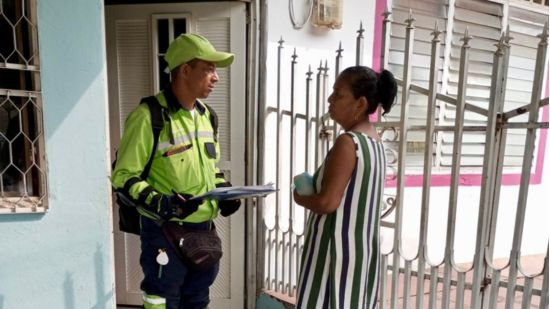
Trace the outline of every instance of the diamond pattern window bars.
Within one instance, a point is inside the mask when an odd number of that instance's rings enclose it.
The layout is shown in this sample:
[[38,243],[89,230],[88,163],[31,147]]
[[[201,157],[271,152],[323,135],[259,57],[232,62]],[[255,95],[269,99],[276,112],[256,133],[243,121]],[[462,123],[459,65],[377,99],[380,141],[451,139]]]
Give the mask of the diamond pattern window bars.
[[43,212],[47,209],[46,200],[46,180],[42,104],[38,47],[38,37],[36,21],[36,0],[0,0],[0,159],[0,214],[13,213]]

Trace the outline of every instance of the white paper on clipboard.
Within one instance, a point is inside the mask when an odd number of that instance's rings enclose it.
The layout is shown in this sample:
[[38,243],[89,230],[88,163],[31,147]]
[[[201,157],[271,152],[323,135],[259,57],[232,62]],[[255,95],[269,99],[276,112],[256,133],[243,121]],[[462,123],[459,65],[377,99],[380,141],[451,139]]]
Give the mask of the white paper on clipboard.
[[269,183],[265,185],[255,186],[241,186],[223,187],[217,188],[203,194],[195,196],[189,200],[198,199],[206,199],[227,200],[248,198],[255,197],[264,197],[278,190],[274,188],[273,183]]

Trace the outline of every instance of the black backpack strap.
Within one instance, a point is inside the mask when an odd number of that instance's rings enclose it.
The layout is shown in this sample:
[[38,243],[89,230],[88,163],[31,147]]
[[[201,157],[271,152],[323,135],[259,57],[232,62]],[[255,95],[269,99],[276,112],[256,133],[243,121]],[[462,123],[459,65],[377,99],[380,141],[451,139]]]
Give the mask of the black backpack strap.
[[[155,96],[143,97],[140,103],[147,103],[151,116],[151,120],[153,135],[153,145],[150,156],[142,172],[139,177],[133,177],[127,180],[122,190],[117,190],[117,203],[119,206],[119,229],[124,232],[140,235],[141,231],[140,219],[140,215],[137,209],[141,208],[149,194],[154,190],[151,186],[147,186],[139,195],[137,201],[130,197],[129,190],[132,185],[142,180],[146,180],[150,171],[151,167],[156,151],[158,144],[159,136],[164,126],[163,112],[164,108],[160,104]],[[157,194],[149,204],[156,205],[161,196]],[[154,220],[159,226],[162,224],[161,220]],[[115,164],[116,160],[113,164],[113,169]]]
[[159,136],[164,126],[164,121],[162,113],[163,108],[160,104],[155,96],[150,96],[148,97],[142,98],[141,103],[147,104],[151,114],[151,118],[153,134],[153,145],[150,157],[141,174],[140,177],[142,180],[146,180],[150,171],[150,170],[158,144]]
[[207,104],[203,102],[203,103],[206,107],[208,109],[210,116],[210,120],[214,133],[214,138],[215,142],[217,142],[218,134],[218,128],[219,124],[218,117],[214,109],[212,108]]

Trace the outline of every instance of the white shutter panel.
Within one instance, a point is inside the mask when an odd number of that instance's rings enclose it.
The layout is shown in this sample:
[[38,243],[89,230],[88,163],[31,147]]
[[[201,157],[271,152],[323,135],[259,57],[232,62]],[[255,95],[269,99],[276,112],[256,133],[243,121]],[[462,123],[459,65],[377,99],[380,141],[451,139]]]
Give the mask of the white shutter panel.
[[[227,68],[217,68],[219,79],[215,86],[215,90],[210,95],[204,102],[208,104],[216,111],[219,121],[219,137],[221,152],[221,161],[231,161],[230,143],[231,133],[230,121],[231,117],[230,108],[230,67]],[[230,18],[217,18],[215,19],[198,19],[196,25],[197,33],[205,36],[213,45],[218,51],[227,51],[231,50],[230,41],[231,37],[230,30]]]
[[[465,0],[458,0],[455,4],[455,12],[452,33],[452,41],[449,73],[447,83],[447,95],[457,97],[460,59],[462,40],[467,26],[468,32],[473,38],[470,42],[470,51],[466,98],[467,102],[484,108],[488,107],[489,101],[492,69],[493,55],[496,48],[494,44],[498,42],[501,33],[502,5],[487,1]],[[465,132],[463,137],[461,166],[482,166],[485,137],[485,132]],[[451,166],[452,160],[453,132],[442,132],[441,157],[441,166]],[[465,115],[465,125],[485,125],[486,117],[467,111]],[[442,120],[442,124],[455,125],[455,107],[449,104],[445,104],[444,116]]]
[[[405,40],[405,22],[411,9],[416,20],[412,74],[412,84],[428,87],[429,61],[431,32],[437,19],[440,30],[445,31],[446,19],[452,18],[453,31],[447,31],[446,35],[451,35],[451,46],[442,45],[441,58],[445,55],[444,50],[450,49],[449,63],[441,63],[440,72],[444,66],[448,66],[448,75],[445,81],[439,83],[447,95],[457,97],[458,79],[462,39],[467,26],[468,33],[472,35],[467,82],[466,102],[488,109],[489,103],[493,56],[501,33],[505,30],[503,25],[509,24],[512,40],[504,109],[506,111],[528,104],[530,100],[538,41],[537,35],[541,33],[544,24],[548,19],[548,13],[543,8],[538,12],[510,4],[508,20],[503,22],[503,4],[491,1],[473,0],[459,0],[455,1],[454,16],[448,16],[448,1],[417,1],[397,0],[393,2],[393,18],[389,54],[389,69],[400,79],[403,75],[403,63]],[[481,167],[483,163],[485,132],[465,132],[463,138],[461,166]],[[507,132],[504,166],[517,167],[522,166],[523,145],[525,137],[525,130],[515,129]],[[425,125],[425,119],[427,96],[410,93],[409,121],[410,125]],[[424,138],[424,132],[409,132],[407,166],[419,166],[422,161],[421,147],[416,147]],[[440,140],[440,162],[434,162],[437,166],[450,167],[452,159],[453,132],[439,132]],[[455,125],[455,106],[442,102],[443,116],[438,122],[444,125]],[[465,125],[484,126],[487,117],[467,111],[465,115]],[[388,121],[399,121],[400,110],[400,93],[393,111],[386,117]],[[527,121],[527,114],[513,118],[513,121]],[[388,146],[397,149],[397,144],[389,142]],[[414,147],[417,153],[410,152]],[[446,39],[442,36],[442,43]]]
[[129,113],[137,107],[142,97],[151,95],[152,91],[151,76],[152,76],[151,65],[149,24],[147,19],[140,20],[118,20],[116,23],[116,41],[117,59],[119,111],[121,128],[122,133],[125,121]]
[[[120,125],[121,130],[120,135],[122,136],[125,121],[129,113],[138,106],[140,98],[151,94],[151,68],[149,25],[147,19],[138,19],[134,20],[117,20],[115,24],[117,69],[118,75],[116,81],[118,85],[118,93]],[[143,277],[139,261],[140,251],[139,238],[121,232],[117,235],[124,237],[125,249],[119,251],[122,255],[117,255],[118,263],[124,264],[123,278],[118,278],[117,292],[124,303],[139,302],[141,297],[140,283]]]
[[[231,118],[230,97],[230,67],[226,68],[217,68],[217,72],[219,76],[219,81],[215,84],[215,89],[204,102],[208,104],[216,111],[218,117],[219,125],[218,131],[221,155],[220,166],[226,161],[231,161],[231,129],[230,122]],[[216,227],[222,238],[222,244],[225,258],[220,261],[220,270],[216,279],[215,283],[211,286],[210,291],[212,297],[224,299],[231,297],[231,258],[226,258],[231,256],[231,251],[229,235],[231,235],[231,227],[228,221],[223,221],[217,220]],[[198,18],[196,24],[196,32],[207,37],[217,51],[231,51],[230,40],[231,40],[230,25],[230,18],[221,17],[219,18]],[[225,179],[231,180],[231,171],[227,169],[222,169],[225,175]]]
[[[447,10],[447,2],[443,1],[435,3],[428,0],[416,1],[397,0],[393,2],[391,32],[389,54],[389,69],[397,78],[402,79],[403,75],[405,40],[405,22],[409,17],[409,10],[412,9],[412,13],[415,20],[415,31],[413,47],[412,68],[412,83],[427,88],[429,81],[430,59],[432,34],[436,21],[441,31],[445,31]],[[408,133],[407,160],[407,166],[421,166],[423,162],[425,131],[413,131]],[[426,125],[427,96],[411,92],[409,98],[409,125]],[[391,112],[385,116],[387,121],[399,121],[401,110],[401,90],[399,90],[396,103]],[[440,60],[439,75],[439,79],[441,79],[444,62]],[[442,51],[444,47],[445,37],[444,32],[440,37]],[[398,144],[390,142],[386,145],[397,150]],[[439,88],[442,86],[439,80]],[[443,57],[443,52],[439,55]],[[436,115],[440,114],[436,110]]]
[[[510,6],[508,23],[510,30],[510,36],[513,38],[510,43],[510,60],[507,79],[507,85],[504,109],[507,111],[530,103],[531,93],[536,62],[536,55],[538,44],[540,40],[537,36],[543,31],[544,23],[548,21],[548,10],[544,14],[531,11],[512,6]],[[505,164],[516,166],[521,166],[523,162],[523,157],[526,129],[519,130],[509,130],[507,142]],[[529,119],[527,113],[510,120],[516,122],[525,122]],[[534,156],[539,152],[535,151]]]
[[[537,35],[541,33],[544,24],[547,20],[548,15],[510,6],[508,20],[504,21],[502,4],[487,1],[469,0],[458,0],[456,3],[450,66],[447,93],[452,96],[456,96],[458,88],[458,72],[460,57],[461,40],[467,25],[469,34],[472,35],[469,63],[467,101],[481,107],[488,109],[493,57],[500,34],[506,30],[504,25],[508,24],[510,28],[510,33],[512,37],[504,106],[505,112],[529,103],[530,99],[535,66],[536,50],[538,43]],[[480,167],[483,163],[485,132],[464,132],[461,165]],[[526,129],[514,129],[507,132],[504,166],[513,167],[520,167],[523,162],[523,151]],[[443,132],[441,155],[441,166],[450,166],[452,159],[453,132]],[[485,125],[486,117],[470,112],[465,112],[465,125]],[[446,104],[444,124],[454,124],[455,116],[454,106]],[[527,114],[513,118],[513,121],[527,121]]]

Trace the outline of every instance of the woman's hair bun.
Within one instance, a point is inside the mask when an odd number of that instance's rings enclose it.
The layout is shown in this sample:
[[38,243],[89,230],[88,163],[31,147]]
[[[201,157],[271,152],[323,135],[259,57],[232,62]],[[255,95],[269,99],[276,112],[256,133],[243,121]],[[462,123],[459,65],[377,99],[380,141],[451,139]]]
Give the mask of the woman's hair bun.
[[387,70],[383,70],[383,71],[379,73],[377,85],[377,98],[379,103],[383,109],[383,115],[389,113],[395,101],[395,98],[397,94],[397,83],[394,76],[391,72]]

